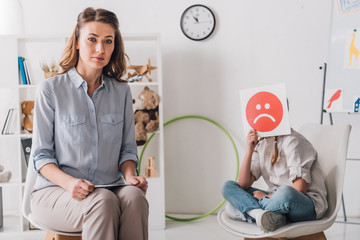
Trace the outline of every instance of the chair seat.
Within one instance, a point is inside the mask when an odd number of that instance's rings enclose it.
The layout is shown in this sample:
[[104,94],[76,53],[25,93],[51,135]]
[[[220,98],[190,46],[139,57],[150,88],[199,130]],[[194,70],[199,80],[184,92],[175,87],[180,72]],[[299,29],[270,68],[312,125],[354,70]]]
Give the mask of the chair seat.
[[61,235],[70,236],[81,236],[81,232],[71,232],[57,231],[41,224],[37,222],[36,221],[33,217],[31,213],[28,216],[29,221],[36,227],[45,231],[50,232]]
[[284,227],[278,229],[272,232],[266,233],[259,228],[256,223],[250,223],[242,221],[232,219],[227,216],[224,209],[223,209],[218,212],[217,218],[220,225],[232,234],[248,238],[261,238],[270,237],[275,238],[280,237],[293,238],[303,236],[305,231],[307,235],[317,233],[322,231],[326,229],[332,225],[333,221],[326,217],[320,220],[309,221],[293,223],[288,224]]

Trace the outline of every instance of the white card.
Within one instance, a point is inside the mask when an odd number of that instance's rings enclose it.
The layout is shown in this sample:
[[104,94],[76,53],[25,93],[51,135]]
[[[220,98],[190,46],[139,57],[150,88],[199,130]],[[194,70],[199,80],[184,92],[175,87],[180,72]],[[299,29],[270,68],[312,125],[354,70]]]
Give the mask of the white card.
[[273,85],[250,89],[240,90],[241,113],[245,135],[247,135],[250,129],[255,129],[260,137],[286,135],[291,134],[285,87],[285,84],[279,84],[277,85]]

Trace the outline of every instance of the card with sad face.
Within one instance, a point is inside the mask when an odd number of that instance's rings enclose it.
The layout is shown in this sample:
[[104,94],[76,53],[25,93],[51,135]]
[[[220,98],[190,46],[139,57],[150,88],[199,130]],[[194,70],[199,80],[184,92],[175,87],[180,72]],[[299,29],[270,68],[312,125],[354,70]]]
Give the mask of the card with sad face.
[[244,132],[247,136],[249,129],[255,129],[258,133],[259,137],[286,135],[291,133],[289,119],[289,115],[286,97],[285,84],[277,84],[279,85],[274,85],[256,88],[241,90],[240,91],[241,114],[243,122]]

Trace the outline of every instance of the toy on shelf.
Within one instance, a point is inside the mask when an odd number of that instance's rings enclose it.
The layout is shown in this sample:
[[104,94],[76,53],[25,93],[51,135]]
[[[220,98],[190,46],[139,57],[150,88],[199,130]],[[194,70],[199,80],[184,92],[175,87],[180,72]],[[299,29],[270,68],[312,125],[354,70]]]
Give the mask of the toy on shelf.
[[146,86],[142,92],[139,95],[137,99],[133,99],[133,104],[135,124],[135,132],[137,147],[145,144],[147,140],[147,133],[155,132],[159,127],[159,114],[158,110],[159,102],[159,97],[157,93],[151,90]]
[[131,65],[127,67],[127,69],[131,69],[135,71],[131,74],[132,73],[128,73],[128,80],[129,82],[133,82],[137,81],[142,82],[143,80],[143,76],[145,76],[148,80],[148,82],[152,82],[152,79],[148,76],[151,75],[151,71],[157,68],[157,67],[151,65],[150,60],[149,58],[148,60],[148,64],[146,65]]
[[148,160],[148,164],[146,168],[145,169],[145,177],[156,177],[157,175],[157,170],[155,166],[155,157],[148,157],[147,160]]
[[0,182],[9,182],[10,180],[12,175],[10,171],[4,171],[5,167],[4,169],[4,166],[0,165]]
[[24,116],[23,120],[23,124],[24,130],[29,131],[27,132],[32,133],[33,129],[33,117],[34,105],[34,101],[23,101],[21,104],[22,112]]

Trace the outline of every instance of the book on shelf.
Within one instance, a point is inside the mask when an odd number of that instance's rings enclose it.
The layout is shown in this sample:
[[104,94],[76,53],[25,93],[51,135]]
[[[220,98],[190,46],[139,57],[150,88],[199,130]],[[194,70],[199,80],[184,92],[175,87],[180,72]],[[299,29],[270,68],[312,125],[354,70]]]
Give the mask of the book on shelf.
[[3,211],[2,196],[2,187],[0,187],[0,230],[3,226]]
[[5,129],[6,131],[7,126],[9,123],[9,118],[10,114],[12,111],[12,109],[9,109],[4,123],[2,131],[2,134],[5,134]]
[[27,83],[26,79],[26,75],[23,61],[23,57],[19,56],[18,59],[18,63],[20,75],[20,83],[22,83],[24,85],[28,84]]
[[22,138],[21,141],[22,148],[23,150],[21,156],[22,160],[21,162],[22,178],[22,182],[25,182],[26,180],[26,176],[28,165],[28,164],[30,157],[32,142],[32,138]]
[[28,85],[32,84],[31,81],[31,79],[29,71],[29,63],[27,59],[23,57],[23,63],[25,71],[26,80],[27,84],[30,84]]
[[21,142],[22,146],[25,159],[26,166],[27,166],[29,161],[31,149],[32,143],[32,138],[23,138],[25,139],[21,139]]
[[28,64],[29,66],[28,60],[21,56],[19,56],[18,59],[19,72],[20,84],[24,85],[28,85],[31,84],[30,74],[29,73],[29,69]]
[[16,123],[16,109],[14,108],[12,108],[8,110],[8,113],[3,126],[2,130],[2,134],[4,135],[13,134],[15,133]]

